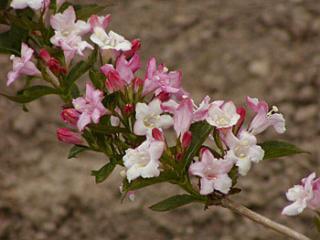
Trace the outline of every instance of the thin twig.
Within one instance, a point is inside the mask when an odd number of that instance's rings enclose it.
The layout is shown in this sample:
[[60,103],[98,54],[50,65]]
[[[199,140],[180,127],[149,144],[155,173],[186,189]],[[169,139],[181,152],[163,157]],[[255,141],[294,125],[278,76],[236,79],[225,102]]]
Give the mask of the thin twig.
[[312,240],[306,236],[291,229],[290,228],[275,222],[255,212],[240,204],[234,202],[229,199],[226,198],[222,200],[222,206],[229,209],[234,212],[238,214],[248,218],[255,222],[273,230],[286,236],[296,240]]

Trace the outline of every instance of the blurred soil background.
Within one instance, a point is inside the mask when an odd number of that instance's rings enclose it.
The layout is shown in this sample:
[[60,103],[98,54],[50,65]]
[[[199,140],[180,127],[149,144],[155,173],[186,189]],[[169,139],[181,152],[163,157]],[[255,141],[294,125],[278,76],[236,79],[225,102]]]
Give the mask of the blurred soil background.
[[[243,192],[233,198],[254,210],[308,235],[313,239],[319,239],[313,226],[311,213],[307,211],[297,218],[281,217],[280,212],[287,203],[284,192],[313,170],[319,174],[320,132],[319,106],[320,90],[320,1],[316,0],[205,0],[199,1],[173,0],[119,0],[107,11],[113,14],[113,20],[110,28],[130,39],[138,37],[143,41],[142,54],[144,65],[149,56],[155,56],[172,69],[180,68],[183,72],[184,86],[198,101],[207,94],[214,99],[233,99],[238,104],[244,103],[246,95],[259,97],[278,107],[287,119],[287,132],[279,137],[271,128],[261,139],[270,138],[290,140],[313,154],[266,161],[254,166],[248,175],[240,180]],[[223,209],[213,207],[206,211],[197,205],[192,205],[167,213],[152,212],[148,206],[177,192],[177,188],[167,185],[159,185],[137,192],[135,201],[121,203],[119,189],[120,177],[119,170],[106,182],[96,186],[89,172],[100,167],[106,162],[102,155],[84,154],[78,159],[67,160],[68,146],[59,143],[55,137],[55,129],[62,124],[59,118],[59,100],[54,97],[48,97],[29,105],[29,113],[22,112],[22,107],[0,98],[0,124],[1,128],[0,151],[0,240],[83,240],[161,239],[187,240],[200,239],[239,240],[249,240],[286,239],[281,236]],[[9,90],[5,87],[6,73],[10,69],[8,56],[1,57],[1,92]],[[19,83],[15,83],[13,88],[19,89]]]

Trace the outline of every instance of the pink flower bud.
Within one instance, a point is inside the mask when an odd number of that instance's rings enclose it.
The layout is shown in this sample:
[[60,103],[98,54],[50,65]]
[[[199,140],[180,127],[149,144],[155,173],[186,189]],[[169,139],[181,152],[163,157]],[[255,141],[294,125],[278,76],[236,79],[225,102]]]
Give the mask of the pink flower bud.
[[164,136],[162,130],[161,130],[158,128],[153,128],[152,131],[152,135],[155,140],[160,141],[164,141]]
[[52,72],[58,74],[63,73],[61,74],[66,74],[66,70],[65,68],[61,66],[60,62],[55,58],[51,57],[50,53],[45,49],[41,49],[39,53],[40,58],[43,60]]
[[165,102],[169,100],[170,98],[170,93],[165,92],[161,92],[158,96],[158,98],[159,98],[161,102]]
[[184,133],[182,137],[182,147],[185,148],[189,147],[191,143],[192,139],[192,135],[191,131],[188,131]]
[[200,156],[202,156],[204,152],[208,150],[208,148],[204,147],[203,146],[200,150]]
[[129,115],[130,114],[132,113],[134,109],[134,105],[132,104],[126,104],[124,108],[124,112]]
[[140,39],[135,39],[131,41],[132,46],[131,49],[131,50],[124,52],[125,55],[127,59],[131,58],[141,47],[141,43]]
[[64,122],[71,125],[72,126],[76,126],[79,118],[80,114],[78,111],[73,108],[65,108],[67,109],[63,109],[61,113],[61,117]]
[[136,92],[140,89],[139,88],[143,86],[143,84],[144,84],[142,79],[137,77],[133,79],[133,83],[134,89]]
[[78,133],[74,132],[67,128],[58,128],[56,134],[57,132],[57,137],[59,141],[70,144],[81,144],[82,142],[81,136],[80,133]]
[[183,155],[181,154],[183,153],[177,153],[176,156],[176,160],[179,161],[181,160]]
[[107,75],[106,86],[109,92],[111,93],[123,89],[126,83],[121,79],[118,72],[114,70],[110,70]]

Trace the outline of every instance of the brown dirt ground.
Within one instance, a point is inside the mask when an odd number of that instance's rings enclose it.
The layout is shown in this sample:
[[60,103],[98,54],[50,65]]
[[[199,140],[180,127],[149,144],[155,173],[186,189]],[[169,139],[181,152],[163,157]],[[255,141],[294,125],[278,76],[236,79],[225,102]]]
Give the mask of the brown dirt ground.
[[[143,40],[142,54],[144,63],[149,56],[156,56],[170,67],[183,69],[185,87],[198,100],[206,94],[216,99],[233,99],[238,103],[243,102],[246,95],[261,97],[278,106],[287,118],[288,132],[279,138],[271,129],[265,136],[290,140],[309,150],[312,154],[263,162],[255,166],[248,176],[241,179],[242,193],[237,195],[234,199],[271,218],[288,225],[308,235],[313,239],[319,239],[312,224],[312,214],[307,211],[297,218],[281,217],[280,212],[285,203],[284,191],[311,171],[317,171],[320,175],[319,162],[320,127],[319,110],[320,64],[320,2],[316,0],[270,0],[266,1],[252,0],[206,0],[198,1],[176,0],[143,0],[137,1],[119,0],[109,9],[113,16],[112,28],[130,38],[139,37]],[[49,97],[29,105],[30,113],[23,112],[20,107],[0,98],[0,120],[2,136],[0,143],[0,240],[34,240],[127,239],[219,239],[223,240],[242,239],[261,240],[285,238],[220,208],[212,208],[204,212],[201,206],[192,205],[167,213],[158,213],[147,210],[149,205],[175,193],[176,189],[168,185],[160,185],[137,192],[136,201],[121,203],[119,189],[120,176],[115,172],[107,182],[96,186],[89,170],[99,168],[105,161],[101,155],[86,154],[77,159],[65,160],[69,148],[55,141],[55,130],[61,123],[57,113],[59,109],[58,99]],[[1,59],[1,65],[4,70],[1,85],[1,91],[7,91],[4,85],[6,72],[9,68],[7,57]]]

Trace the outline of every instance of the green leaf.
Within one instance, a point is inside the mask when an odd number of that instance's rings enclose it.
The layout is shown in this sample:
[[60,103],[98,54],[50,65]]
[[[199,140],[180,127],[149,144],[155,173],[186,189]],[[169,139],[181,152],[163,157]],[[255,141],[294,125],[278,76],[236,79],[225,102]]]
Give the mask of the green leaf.
[[108,177],[113,171],[116,166],[117,165],[113,162],[110,162],[106,164],[101,168],[99,170],[93,171],[91,173],[92,176],[95,176],[96,183],[100,183],[107,179]]
[[95,70],[91,69],[89,72],[89,75],[92,82],[94,86],[98,89],[103,89],[104,87],[105,82],[106,78],[100,71]]
[[89,148],[85,146],[80,145],[77,145],[73,146],[70,150],[68,155],[68,159],[74,158],[78,156],[81,153],[85,151],[89,150]]
[[308,152],[303,150],[292,144],[282,141],[268,141],[261,144],[260,145],[263,149],[265,152],[264,159],[271,159],[276,158],[293,155],[303,153],[308,153]]
[[20,56],[21,43],[25,41],[26,41],[28,33],[27,31],[13,25],[10,30],[2,33],[0,33],[0,53],[9,54],[14,54],[18,56]]
[[95,4],[88,4],[84,5],[75,5],[75,9],[76,13],[78,19],[85,20],[86,20],[91,16],[95,14],[97,14],[105,10],[108,5],[102,6]]
[[12,101],[20,103],[28,103],[41,97],[46,95],[55,94],[59,94],[60,92],[56,89],[51,87],[45,86],[35,85],[37,86],[32,86],[24,89],[19,92],[18,93],[16,96],[12,96],[1,93],[0,94],[1,95],[7,98]]
[[204,122],[199,122],[192,124],[191,128],[190,129],[192,133],[192,141],[189,147],[184,156],[183,163],[184,161],[184,171],[188,171],[187,170],[194,157],[199,151],[201,147],[205,141],[208,137],[210,133],[213,129],[213,126],[212,126],[207,123],[203,121]]
[[125,133],[129,131],[126,128],[114,127],[103,126],[94,124],[89,124],[88,126],[90,130],[92,130],[94,132],[106,134],[107,134],[122,133],[120,132]]
[[161,212],[166,211],[167,211],[183,206],[199,200],[200,199],[197,199],[193,196],[185,194],[181,195],[179,195],[173,196],[162,201],[158,203],[151,206],[150,209]]
[[160,176],[152,178],[139,178],[132,181],[129,183],[126,179],[124,182],[123,186],[123,190],[126,192],[140,189],[151,185],[160,183],[165,182],[171,182],[177,180],[176,177],[175,173],[166,171],[165,172],[161,172]]
[[74,66],[70,71],[70,72],[66,78],[65,83],[65,84],[68,90],[71,86],[93,66],[96,60],[97,56],[97,49],[95,49],[89,57],[87,61],[81,61]]

